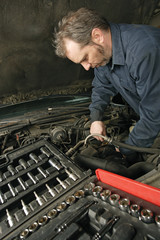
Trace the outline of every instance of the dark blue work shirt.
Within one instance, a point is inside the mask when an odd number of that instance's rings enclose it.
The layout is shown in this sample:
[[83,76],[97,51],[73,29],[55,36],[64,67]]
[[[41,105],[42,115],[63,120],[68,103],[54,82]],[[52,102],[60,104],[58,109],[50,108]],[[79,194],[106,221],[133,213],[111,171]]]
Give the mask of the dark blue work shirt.
[[[111,23],[110,25],[112,38],[112,59],[110,63],[105,66],[99,67],[94,69],[95,76],[92,85],[93,85],[92,96],[92,102],[90,106],[91,117],[91,121],[102,120],[104,111],[107,105],[109,104],[111,96],[115,95],[119,92],[122,96],[135,111],[140,116],[140,120],[136,124],[129,136],[128,140],[125,142],[131,145],[135,145],[141,147],[150,147],[153,143],[154,140],[160,131],[160,29],[145,25],[119,24],[115,24]],[[121,149],[122,154],[131,153],[131,150]]]

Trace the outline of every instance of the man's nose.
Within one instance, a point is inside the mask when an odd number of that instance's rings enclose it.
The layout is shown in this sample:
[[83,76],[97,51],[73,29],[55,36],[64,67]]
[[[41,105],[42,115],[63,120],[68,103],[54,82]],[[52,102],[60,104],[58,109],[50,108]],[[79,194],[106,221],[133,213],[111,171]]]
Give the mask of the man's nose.
[[88,71],[90,69],[91,65],[90,63],[86,62],[80,64],[84,67],[84,69]]

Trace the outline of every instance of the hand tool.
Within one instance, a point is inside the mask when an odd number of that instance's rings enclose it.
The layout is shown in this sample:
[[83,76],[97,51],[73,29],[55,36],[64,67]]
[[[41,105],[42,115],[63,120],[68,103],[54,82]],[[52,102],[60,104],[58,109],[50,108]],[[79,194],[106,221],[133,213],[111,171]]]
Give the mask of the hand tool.
[[108,200],[109,196],[110,198],[111,192],[109,189],[104,189],[106,190],[102,190],[104,191],[100,193],[100,196],[103,201],[104,201]]
[[64,201],[69,205],[73,205],[71,204],[75,203],[76,199],[74,195],[70,196]]
[[35,191],[33,192],[36,198],[36,200],[41,207],[44,203],[44,202],[43,198],[39,197]]
[[29,167],[27,163],[24,159],[19,159],[19,164],[25,169]]
[[30,208],[25,204],[23,200],[21,200],[22,208],[26,216],[31,212]]
[[47,223],[48,219],[49,218],[45,215],[41,217],[38,219],[38,225],[41,226],[45,225]]
[[75,198],[78,199],[79,199],[85,196],[85,192],[82,190],[78,190],[78,191],[74,193]]
[[141,212],[141,215],[139,216],[139,220],[141,220],[146,223],[150,223],[153,222],[153,212],[151,210],[147,209],[143,209]]
[[0,182],[4,181],[3,180],[3,174],[0,170]]
[[8,186],[11,193],[14,198],[17,194],[12,185],[10,184],[12,183],[8,183]]
[[49,158],[52,154],[46,147],[42,147],[41,146],[40,151],[44,154]]
[[140,206],[137,204],[132,204],[130,207],[129,212],[132,216],[137,217],[139,217],[140,213]]
[[36,231],[38,227],[38,223],[36,221],[30,225],[28,229],[30,233],[31,232],[32,233]]
[[12,176],[16,174],[17,172],[13,166],[12,165],[8,165],[7,168],[9,172],[10,172]]
[[103,191],[103,187],[99,186],[95,186],[92,191],[93,196],[98,197],[99,197],[101,192]]
[[9,227],[13,227],[14,223],[14,219],[13,218],[10,214],[8,210],[9,209],[6,209],[7,219],[7,220]]
[[130,200],[127,198],[123,198],[119,200],[119,208],[123,211],[127,212],[129,208],[130,204]]
[[118,203],[120,199],[120,195],[118,194],[112,194],[111,196],[110,194],[109,200],[110,204],[114,206],[116,206]]
[[2,192],[0,190],[0,204],[3,204],[6,200],[4,197]]
[[95,186],[95,183],[91,182],[87,183],[84,187],[84,189],[85,193],[90,194],[92,194],[92,191]]
[[27,173],[28,176],[35,185],[37,182],[37,180],[34,175],[30,172]]
[[34,162],[35,160],[35,163],[38,163],[40,160],[36,154],[32,153],[30,153],[29,156]]
[[65,182],[61,180],[57,177],[56,179],[65,190],[68,186]]
[[42,174],[44,178],[47,178],[48,175],[44,169],[41,168],[43,167],[37,167],[37,170]]
[[66,219],[59,225],[56,227],[55,232],[54,234],[53,232],[52,239],[56,237],[59,233],[63,231],[72,223],[78,221],[86,212],[87,214],[88,209],[94,204],[97,202],[94,201],[90,201],[86,203],[85,203],[82,207],[75,212],[75,211]]
[[19,236],[21,240],[22,239],[26,239],[27,238],[29,234],[29,230],[27,228],[22,232],[21,232]]
[[17,179],[24,191],[25,189],[26,191],[27,187],[25,183],[21,177],[18,177]]
[[49,162],[51,166],[57,169],[58,171],[64,167],[55,159],[54,158],[50,158],[48,162]]
[[51,219],[55,218],[57,214],[57,210],[55,209],[53,209],[49,211],[47,215],[49,219]]
[[62,212],[67,208],[67,204],[64,202],[63,202],[56,207],[57,212]]
[[104,235],[105,237],[105,235],[113,226],[120,218],[119,216],[113,216],[113,218],[108,221],[96,234],[92,237],[92,240],[100,240]]
[[56,191],[54,189],[50,188],[48,184],[44,185],[47,187],[48,191],[52,196],[53,197],[55,197],[56,193]]
[[155,220],[156,223],[159,228],[160,226],[160,215],[156,215]]
[[74,181],[76,181],[78,178],[76,175],[71,172],[66,168],[65,167],[65,172],[68,174],[69,178],[70,178]]

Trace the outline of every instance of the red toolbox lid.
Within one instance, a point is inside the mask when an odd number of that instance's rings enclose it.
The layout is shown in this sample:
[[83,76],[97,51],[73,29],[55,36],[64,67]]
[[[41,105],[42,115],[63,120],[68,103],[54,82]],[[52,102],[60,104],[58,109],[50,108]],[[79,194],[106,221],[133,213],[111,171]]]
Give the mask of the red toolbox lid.
[[114,173],[109,172],[101,169],[97,169],[96,172],[97,179],[102,182],[111,186],[119,189],[126,192],[131,194],[142,199],[152,203],[158,206],[160,206],[160,189],[151,186],[134,180],[118,175]]

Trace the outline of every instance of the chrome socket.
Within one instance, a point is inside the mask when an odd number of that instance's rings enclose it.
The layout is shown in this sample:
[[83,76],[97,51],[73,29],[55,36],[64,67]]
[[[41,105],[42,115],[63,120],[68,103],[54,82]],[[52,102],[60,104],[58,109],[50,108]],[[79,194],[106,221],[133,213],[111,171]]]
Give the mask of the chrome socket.
[[27,174],[30,179],[33,183],[34,184],[38,183],[37,182],[37,179],[35,177],[31,172],[27,172]]
[[21,240],[22,239],[26,239],[28,237],[29,233],[29,229],[26,228],[23,232],[21,232],[19,236]]
[[35,222],[31,224],[28,229],[29,231],[29,232],[33,233],[34,232],[38,229],[38,224],[39,223]]
[[56,209],[58,212],[62,212],[67,208],[67,204],[64,202],[61,203],[61,204],[56,207]]
[[75,203],[76,199],[74,195],[70,196],[65,200],[65,201],[67,205],[71,205]]
[[27,169],[29,167],[27,163],[24,159],[19,159],[19,164],[25,169]]
[[40,172],[45,179],[46,177],[47,179],[48,175],[44,169],[41,168],[43,167],[37,167],[37,169],[39,172],[39,174]]
[[22,208],[26,216],[31,212],[30,208],[25,204],[23,200],[21,200]]
[[49,152],[48,148],[44,147],[41,147],[40,150],[43,154],[45,154],[48,158],[52,155],[50,151]]
[[103,201],[107,201],[109,198],[111,194],[111,191],[108,189],[104,190],[102,190],[104,191],[100,193],[100,197]]
[[156,215],[155,220],[156,223],[159,228],[160,226],[160,215]]
[[44,199],[43,198],[38,196],[36,192],[35,191],[33,192],[36,198],[36,200],[41,207],[44,203]]
[[75,191],[74,195],[76,199],[79,199],[84,197],[85,195],[84,191],[82,190],[80,190],[76,192]]
[[103,191],[103,187],[99,186],[95,186],[92,191],[93,196],[96,197],[100,197],[100,193]]
[[11,184],[12,183],[9,183],[7,184],[11,193],[14,198],[17,194],[15,190]]
[[28,188],[27,187],[25,183],[21,177],[18,177],[17,179],[19,183],[23,189],[24,191]]
[[38,163],[40,160],[36,154],[32,153],[29,154],[30,159],[31,159],[36,163]]
[[9,227],[13,227],[14,225],[14,219],[10,214],[8,209],[6,209],[7,219],[7,220]]
[[0,182],[4,181],[3,180],[3,174],[0,170]]
[[109,200],[110,204],[114,206],[117,206],[120,199],[120,195],[118,194],[112,194],[111,196],[110,194]]
[[2,204],[7,201],[6,200],[4,197],[2,192],[0,190],[0,204]]
[[84,186],[84,190],[86,194],[92,194],[92,191],[95,186],[96,185],[92,182],[89,183]]
[[137,204],[132,204],[130,207],[129,212],[132,216],[137,217],[139,217],[140,213],[140,206]]
[[45,225],[47,223],[48,219],[49,218],[45,215],[41,217],[38,219],[38,225],[41,226]]
[[68,177],[72,179],[73,181],[77,181],[78,177],[67,169],[65,167],[65,172],[67,173]]
[[121,198],[123,199],[119,200],[119,208],[123,211],[128,212],[130,204],[130,200],[127,198]]
[[52,209],[52,210],[48,212],[47,217],[50,219],[52,219],[56,217],[57,215],[57,210],[56,209]]
[[151,210],[147,209],[143,209],[141,212],[141,215],[139,216],[139,220],[141,220],[146,223],[152,223],[153,221],[153,212]]
[[8,165],[7,170],[8,168],[8,170],[11,174],[12,176],[16,174],[17,172],[13,166],[12,165]]
[[44,185],[47,187],[48,191],[51,195],[53,197],[55,197],[57,193],[54,189],[50,188],[48,184]]
[[65,182],[61,180],[57,177],[56,179],[63,188],[66,189],[68,186],[66,182],[65,184]]
[[50,158],[49,161],[48,161],[50,165],[58,170],[58,171],[63,168],[61,164],[55,159],[54,158]]

